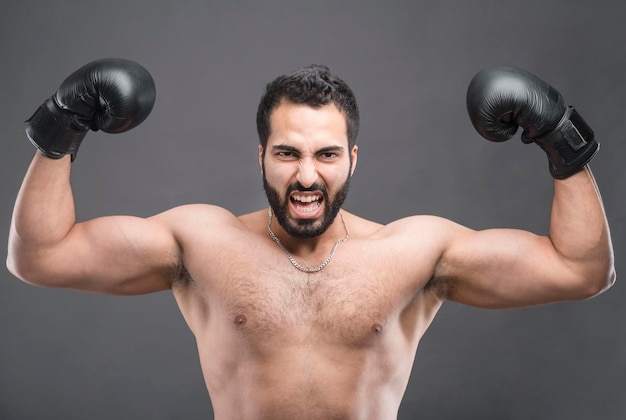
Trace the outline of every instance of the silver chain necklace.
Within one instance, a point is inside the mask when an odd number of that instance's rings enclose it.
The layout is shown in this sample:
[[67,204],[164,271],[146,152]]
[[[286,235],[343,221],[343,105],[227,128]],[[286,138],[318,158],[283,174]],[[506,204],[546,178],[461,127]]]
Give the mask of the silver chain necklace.
[[329,255],[320,265],[314,268],[307,268],[299,264],[290,253],[271,229],[272,217],[272,212],[271,207],[268,210],[268,223],[267,228],[270,236],[278,245],[282,249],[293,266],[300,271],[307,273],[313,273],[321,271],[324,268],[330,263],[339,244],[349,239],[349,232],[342,214],[339,212],[346,234],[346,236],[337,240],[333,246]]

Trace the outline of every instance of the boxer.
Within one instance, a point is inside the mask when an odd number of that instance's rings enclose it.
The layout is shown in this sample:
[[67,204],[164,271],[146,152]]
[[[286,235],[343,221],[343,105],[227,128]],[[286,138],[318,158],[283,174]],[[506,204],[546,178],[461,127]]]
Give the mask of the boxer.
[[149,115],[155,96],[154,82],[145,68],[128,60],[110,59],[92,62],[73,73],[27,122],[26,134],[37,149],[17,198],[9,236],[8,268],[20,279],[31,284],[119,295],[129,295],[171,290],[197,342],[202,369],[216,419],[396,419],[420,340],[445,300],[485,308],[515,308],[591,298],[611,287],[615,277],[611,239],[601,199],[588,163],[599,148],[592,129],[552,86],[524,70],[499,66],[479,72],[468,85],[467,108],[475,129],[490,141],[508,141],[521,126],[523,142],[538,144],[546,153],[554,184],[549,233],[544,236],[516,229],[473,230],[441,217],[417,215],[382,225],[342,209],[357,164],[359,112],[352,89],[325,66],[312,65],[269,82],[258,106],[259,162],[269,207],[238,216],[221,207],[205,204],[183,205],[150,217],[112,216],[77,223],[69,175],[80,145],[89,130],[120,132],[133,128]]

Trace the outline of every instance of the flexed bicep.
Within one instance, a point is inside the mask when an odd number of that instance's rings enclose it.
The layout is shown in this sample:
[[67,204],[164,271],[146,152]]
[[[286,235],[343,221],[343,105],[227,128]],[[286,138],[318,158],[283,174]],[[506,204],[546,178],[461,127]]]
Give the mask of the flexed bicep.
[[158,217],[149,219],[127,216],[113,216],[95,219],[75,225],[64,239],[53,247],[39,247],[35,254],[28,257],[29,263],[27,268],[15,273],[26,282],[46,287],[56,287],[110,294],[139,294],[168,289],[178,270],[181,258],[178,244],[166,225],[160,222]]
[[434,281],[438,282],[447,299],[457,302],[484,308],[514,308],[540,305],[561,301],[583,299],[591,296],[595,293],[585,286],[585,278],[577,268],[559,254],[549,237],[537,235],[530,232],[513,229],[491,229],[482,231],[465,230],[453,240],[443,256],[437,268]]

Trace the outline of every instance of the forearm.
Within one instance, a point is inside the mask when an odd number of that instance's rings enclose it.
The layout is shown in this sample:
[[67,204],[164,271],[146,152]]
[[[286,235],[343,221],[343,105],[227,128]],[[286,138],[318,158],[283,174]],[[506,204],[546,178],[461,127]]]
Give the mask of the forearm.
[[75,223],[75,215],[74,202],[70,182],[70,156],[59,159],[50,159],[37,152],[31,163],[18,194],[14,209],[9,235],[7,264],[12,271],[23,271],[25,266],[32,267],[39,255],[49,249],[53,248],[65,238]]
[[578,273],[582,282],[581,286],[585,288],[590,287],[590,294],[594,294],[604,290],[610,286],[614,280],[613,253],[609,229],[600,194],[591,171],[588,166],[579,172],[564,180],[555,180],[555,188],[550,227],[550,238],[557,253],[573,272]]

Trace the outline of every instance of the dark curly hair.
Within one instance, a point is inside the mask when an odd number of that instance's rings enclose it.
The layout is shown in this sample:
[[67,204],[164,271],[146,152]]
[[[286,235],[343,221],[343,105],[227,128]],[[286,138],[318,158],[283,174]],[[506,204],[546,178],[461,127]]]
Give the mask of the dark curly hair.
[[313,64],[286,75],[280,76],[268,84],[259,104],[256,118],[257,128],[260,143],[265,151],[271,129],[269,120],[271,113],[283,100],[298,104],[304,104],[314,107],[319,107],[333,102],[345,116],[347,124],[347,134],[350,149],[355,145],[359,126],[359,112],[355,96],[349,86],[341,79],[332,73],[328,67],[323,65]]

